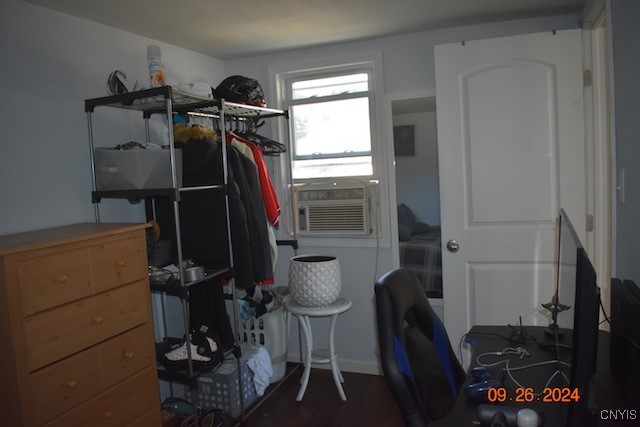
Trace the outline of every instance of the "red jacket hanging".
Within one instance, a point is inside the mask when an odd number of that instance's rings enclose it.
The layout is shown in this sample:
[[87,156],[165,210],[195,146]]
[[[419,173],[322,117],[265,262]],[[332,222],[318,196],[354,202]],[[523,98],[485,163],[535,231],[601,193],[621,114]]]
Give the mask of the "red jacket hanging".
[[251,149],[258,172],[258,174],[267,220],[277,229],[279,226],[279,218],[281,210],[275,189],[269,175],[269,173],[261,151],[256,144],[236,135],[230,135],[236,140],[246,145]]

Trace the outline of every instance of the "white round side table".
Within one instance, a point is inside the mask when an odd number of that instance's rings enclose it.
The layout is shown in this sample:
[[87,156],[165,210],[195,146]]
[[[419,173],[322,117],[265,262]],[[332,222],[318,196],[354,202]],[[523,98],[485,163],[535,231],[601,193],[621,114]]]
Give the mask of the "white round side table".
[[[337,362],[337,356],[334,344],[334,333],[337,317],[351,308],[352,304],[351,300],[340,296],[335,302],[330,305],[317,307],[309,307],[298,304],[292,300],[286,301],[285,306],[286,310],[297,318],[301,326],[305,341],[304,370],[301,381],[301,385],[296,400],[301,401],[308,385],[312,363],[323,364],[330,364],[333,377],[337,389],[341,399],[346,402],[346,397],[342,385],[344,379],[339,369]],[[330,317],[330,320],[328,349],[322,349],[314,350],[312,333],[310,321],[310,317]]]

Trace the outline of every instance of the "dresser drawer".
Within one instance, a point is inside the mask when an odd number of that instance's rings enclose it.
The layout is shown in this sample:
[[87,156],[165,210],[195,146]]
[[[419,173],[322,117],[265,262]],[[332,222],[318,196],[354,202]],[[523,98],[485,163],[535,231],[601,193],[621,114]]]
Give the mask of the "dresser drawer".
[[103,390],[99,365],[99,357],[97,349],[93,348],[56,364],[36,372],[30,375],[30,381],[36,418],[38,425],[50,420],[98,394]]
[[[160,413],[158,405],[159,398],[155,367],[149,367],[122,383],[112,388],[72,410],[46,425],[48,427],[88,426],[95,427],[120,427],[130,425],[145,415],[154,408]],[[145,424],[139,427],[147,427]],[[158,427],[162,425],[157,423]],[[155,425],[148,426],[155,427]]]
[[94,290],[96,293],[138,280],[142,279],[148,276],[147,260],[146,253],[146,242],[143,237],[136,237],[104,243],[90,248],[93,276]]
[[44,253],[44,255],[17,261],[18,282],[21,298],[22,315],[26,316],[56,306],[83,298],[92,294],[91,279],[91,272],[88,249],[83,248],[57,253]]
[[103,380],[105,388],[110,387],[148,366],[155,365],[155,348],[151,339],[152,333],[150,324],[148,323],[116,337],[102,344],[98,347],[100,356],[100,367],[103,374]]
[[149,366],[154,366],[154,347],[150,339],[149,325],[145,324],[82,352],[30,374],[30,379],[36,418],[38,425],[48,421],[122,381]]
[[149,309],[148,284],[145,279],[129,285],[118,288],[23,319],[23,331],[27,366],[29,373],[33,371],[144,323],[149,320]]

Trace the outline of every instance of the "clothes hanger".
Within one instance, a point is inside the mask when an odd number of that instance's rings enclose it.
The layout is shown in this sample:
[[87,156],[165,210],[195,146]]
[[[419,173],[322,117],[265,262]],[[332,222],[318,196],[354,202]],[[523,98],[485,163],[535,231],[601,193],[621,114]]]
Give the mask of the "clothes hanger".
[[264,125],[265,121],[260,121],[259,117],[246,122],[247,128],[246,132],[243,135],[243,137],[259,145],[263,148],[262,152],[264,155],[277,156],[282,153],[286,152],[286,146],[278,142],[257,133],[257,129]]

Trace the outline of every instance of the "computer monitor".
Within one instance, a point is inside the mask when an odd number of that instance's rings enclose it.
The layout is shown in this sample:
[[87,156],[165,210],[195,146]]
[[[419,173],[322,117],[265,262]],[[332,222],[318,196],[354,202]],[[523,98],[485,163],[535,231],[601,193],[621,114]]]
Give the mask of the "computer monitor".
[[[559,217],[558,245],[556,262],[557,274],[557,283],[555,303],[556,317],[555,321],[560,328],[569,330],[573,330],[576,285],[577,269],[577,249],[582,247],[580,241],[577,237],[565,211],[561,209]],[[560,330],[561,334],[566,331]]]
[[572,351],[571,355],[570,386],[579,389],[580,399],[573,407],[571,413],[572,425],[586,425],[586,419],[589,415],[588,406],[589,385],[591,378],[595,372],[597,356],[597,345],[599,325],[599,313],[600,291],[596,281],[596,272],[566,212],[562,209],[560,213],[559,242],[557,264],[558,274],[556,304],[568,306],[568,309],[558,314],[558,325],[571,331],[571,341]]

